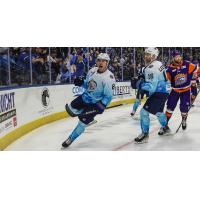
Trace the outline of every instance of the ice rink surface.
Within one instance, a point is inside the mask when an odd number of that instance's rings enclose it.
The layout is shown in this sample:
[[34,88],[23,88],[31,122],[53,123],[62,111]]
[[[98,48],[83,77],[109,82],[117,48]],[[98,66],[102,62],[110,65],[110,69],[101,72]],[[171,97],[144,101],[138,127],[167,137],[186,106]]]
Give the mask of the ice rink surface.
[[[155,151],[159,150],[163,151],[178,150],[200,150],[200,100],[197,100],[194,107],[191,108],[188,118],[188,128],[184,131],[180,128],[179,133],[168,136],[159,136],[157,133],[160,127],[158,121],[155,116],[151,116],[150,138],[148,143],[142,144],[135,144],[133,141],[136,136],[141,133],[139,117],[138,114],[134,117],[130,117],[131,105],[124,105],[106,110],[104,114],[96,116],[97,123],[90,126],[86,130],[70,147],[63,151]],[[17,140],[5,149],[11,151],[60,151],[62,142],[67,138],[72,130],[76,125],[79,119],[75,118],[67,118],[44,126],[33,131],[21,138]],[[181,117],[179,109],[177,108],[170,122],[170,127],[174,134],[181,121]],[[140,109],[138,109],[138,113]]]

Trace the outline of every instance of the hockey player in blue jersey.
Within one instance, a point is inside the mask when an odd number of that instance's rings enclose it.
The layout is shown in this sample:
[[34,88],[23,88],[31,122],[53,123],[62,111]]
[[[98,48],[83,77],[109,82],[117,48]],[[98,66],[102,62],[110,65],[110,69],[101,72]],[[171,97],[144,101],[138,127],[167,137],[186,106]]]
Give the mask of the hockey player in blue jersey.
[[66,141],[63,142],[62,145],[65,148],[69,146],[72,142],[84,132],[87,125],[94,121],[94,117],[98,114],[102,114],[111,101],[113,96],[113,88],[115,85],[115,79],[113,73],[108,70],[108,66],[110,59],[107,53],[100,53],[97,57],[96,66],[98,67],[93,67],[88,73],[85,80],[79,77],[74,80],[74,84],[77,86],[81,86],[85,88],[84,93],[72,101],[70,105],[66,104],[66,110],[70,116],[74,117],[78,116],[79,120],[78,124],[72,132]]
[[140,80],[138,80],[137,85],[138,90],[144,90],[149,92],[149,97],[140,112],[140,121],[142,132],[139,136],[135,138],[135,142],[138,143],[143,143],[148,142],[149,134],[150,123],[150,119],[149,114],[152,114],[157,116],[159,122],[160,122],[162,130],[164,128],[165,131],[169,131],[169,130],[166,125],[167,125],[167,118],[164,112],[163,112],[166,100],[167,100],[170,90],[170,83],[168,80],[167,81],[165,68],[162,63],[156,60],[159,54],[159,52],[157,48],[146,48],[145,51],[144,59],[146,63],[146,66],[144,70],[144,74],[145,78],[144,81]]

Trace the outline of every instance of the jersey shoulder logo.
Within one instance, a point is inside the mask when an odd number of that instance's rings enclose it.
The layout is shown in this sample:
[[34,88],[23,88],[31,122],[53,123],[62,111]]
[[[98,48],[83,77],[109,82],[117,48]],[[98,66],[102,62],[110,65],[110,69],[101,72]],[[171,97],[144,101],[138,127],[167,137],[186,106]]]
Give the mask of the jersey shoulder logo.
[[92,71],[89,76],[91,77],[92,76],[96,73],[96,71]]
[[159,68],[159,71],[162,72],[165,68],[164,64],[163,66],[162,64]]
[[110,78],[113,79],[114,79],[114,77],[111,73]]

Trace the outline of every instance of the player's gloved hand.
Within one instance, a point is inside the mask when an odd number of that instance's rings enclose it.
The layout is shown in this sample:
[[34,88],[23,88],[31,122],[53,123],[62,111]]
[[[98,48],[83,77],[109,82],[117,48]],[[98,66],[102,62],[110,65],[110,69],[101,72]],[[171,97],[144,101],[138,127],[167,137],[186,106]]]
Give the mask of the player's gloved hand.
[[75,86],[82,86],[84,82],[84,78],[82,77],[78,77],[74,79],[74,82]]
[[144,74],[139,74],[138,77],[138,79],[142,79],[145,80],[145,78]]
[[139,90],[141,90],[142,86],[142,85],[144,82],[144,80],[143,79],[139,79],[136,84],[136,88]]
[[137,91],[137,94],[136,99],[140,99],[141,101],[141,97],[144,96],[145,92],[145,91],[141,89]]
[[137,89],[136,84],[137,86],[138,79],[139,78],[135,77],[131,79],[131,86],[133,89]]
[[104,111],[106,107],[101,101],[100,101],[96,103],[96,107],[98,114],[102,114]]

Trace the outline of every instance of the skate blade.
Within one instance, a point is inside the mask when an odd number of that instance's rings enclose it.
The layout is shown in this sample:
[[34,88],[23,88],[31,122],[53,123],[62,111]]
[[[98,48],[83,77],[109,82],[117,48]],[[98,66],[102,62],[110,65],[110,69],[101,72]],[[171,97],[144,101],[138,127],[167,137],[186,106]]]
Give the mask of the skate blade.
[[133,118],[131,119],[138,121],[140,120],[140,116],[135,115],[130,117]]
[[[135,115],[130,117],[132,118],[132,119],[136,121],[140,121],[141,117],[140,119],[140,116]],[[151,117],[150,120],[151,121],[155,121],[158,120],[154,117]]]
[[146,140],[144,141],[138,142],[134,141],[135,144],[143,144],[148,143],[148,140]]
[[162,137],[165,136],[163,137],[167,136],[170,136],[175,134],[171,132],[169,133],[168,133],[161,135],[157,134]]
[[66,150],[70,147],[61,147],[60,151],[61,150],[64,151],[62,150]]
[[97,123],[97,120],[95,120],[93,121],[86,126],[87,127],[88,127]]

